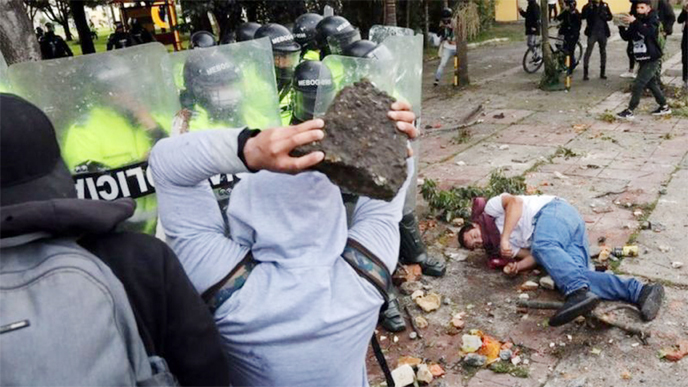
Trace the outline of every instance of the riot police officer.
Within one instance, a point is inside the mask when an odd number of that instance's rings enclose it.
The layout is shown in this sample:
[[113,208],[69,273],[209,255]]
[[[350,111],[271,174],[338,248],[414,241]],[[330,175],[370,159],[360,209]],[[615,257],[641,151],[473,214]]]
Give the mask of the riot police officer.
[[291,109],[291,87],[294,70],[299,61],[301,46],[295,42],[293,36],[286,27],[278,24],[271,23],[263,26],[256,31],[255,40],[266,36],[270,39],[272,46],[278,92],[279,98],[282,124],[286,126],[290,123],[292,114]]
[[86,64],[86,73],[93,82],[87,105],[89,109],[83,112],[68,128],[64,136],[62,147],[62,155],[68,167],[74,176],[80,197],[94,199],[112,200],[120,196],[130,196],[136,200],[137,206],[135,214],[128,222],[127,227],[132,230],[154,234],[157,218],[157,204],[151,182],[147,177],[147,156],[154,143],[161,138],[167,136],[169,129],[161,124],[167,121],[166,116],[153,114],[139,101],[135,92],[137,87],[133,78],[134,71],[124,59],[112,56],[106,61],[91,59]]
[[316,28],[318,24],[323,18],[321,15],[313,13],[307,13],[300,16],[295,20],[293,30],[292,29],[295,41],[301,45],[301,60],[320,60],[320,54],[316,42],[316,37],[317,33]]
[[326,56],[330,54],[339,54],[349,44],[360,39],[360,34],[359,30],[350,24],[348,20],[340,16],[329,16],[322,19],[316,26],[316,43],[320,51],[320,56],[321,60]]
[[254,22],[247,22],[239,25],[236,30],[235,35],[236,33],[236,42],[241,42],[250,40],[254,39],[255,33],[262,26],[258,23]]
[[332,76],[329,69],[319,61],[305,60],[297,66],[294,73],[293,88],[293,115],[291,121],[291,125],[296,125],[314,118],[316,99],[319,92],[322,100],[328,100],[332,98],[335,92]]
[[125,31],[124,26],[122,22],[115,22],[115,32],[110,35],[108,39],[106,47],[108,51],[115,49],[119,49],[132,46],[135,44],[133,39],[130,33]]
[[190,49],[201,48],[211,47],[217,45],[217,41],[214,35],[207,31],[198,31],[191,35],[190,40]]

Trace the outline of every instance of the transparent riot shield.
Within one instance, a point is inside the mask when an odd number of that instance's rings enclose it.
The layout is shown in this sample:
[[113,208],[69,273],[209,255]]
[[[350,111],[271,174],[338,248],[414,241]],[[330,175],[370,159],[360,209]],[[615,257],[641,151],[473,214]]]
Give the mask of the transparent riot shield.
[[272,51],[270,40],[266,37],[261,39],[168,54],[168,67],[173,73],[172,77],[177,90],[176,94],[184,111],[184,121],[179,132],[226,128],[242,128],[247,126],[251,128],[264,129],[280,126],[280,113]]
[[10,67],[9,74],[15,92],[40,107],[53,122],[64,159],[74,176],[77,193],[80,198],[99,200],[112,200],[124,197],[133,197],[137,202],[136,214],[128,220],[127,228],[150,233],[155,231],[157,216],[154,184],[147,167],[147,158],[154,143],[169,134],[174,115],[179,109],[179,103],[172,80],[165,77],[164,61],[167,51],[161,43],[152,43],[109,52],[47,61],[21,63]]
[[1,52],[0,53],[0,92],[9,92],[10,90],[9,81],[7,71],[8,73],[8,67],[4,58]]
[[370,40],[376,43],[380,43],[387,39],[388,37],[393,36],[413,36],[414,32],[412,29],[400,27],[381,25],[373,25],[369,31],[369,40]]
[[[392,55],[394,64],[394,97],[410,103],[417,118],[416,124],[419,129],[422,127],[421,123],[422,81],[423,35],[410,36],[390,35],[381,43]],[[418,172],[420,149],[419,150],[420,141],[413,141],[412,146],[414,151],[415,167],[411,184],[408,190],[404,208],[404,215],[413,212],[416,206],[417,186],[416,182]]]
[[[315,106],[315,117],[319,117],[323,116],[334,98],[337,92],[347,86],[359,81],[364,78],[369,80],[379,89],[384,91],[393,96],[394,94],[394,72],[388,70],[391,64],[387,61],[341,56],[339,55],[329,55],[322,61],[331,74],[334,86],[335,93],[332,93],[330,88],[318,88]],[[321,79],[326,78],[321,74]]]

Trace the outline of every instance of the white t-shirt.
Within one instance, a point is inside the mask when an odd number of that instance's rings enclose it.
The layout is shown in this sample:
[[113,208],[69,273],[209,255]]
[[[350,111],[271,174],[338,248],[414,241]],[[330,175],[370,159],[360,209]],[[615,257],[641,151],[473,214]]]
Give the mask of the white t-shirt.
[[556,4],[557,0],[548,0],[548,4],[551,5]]
[[[533,223],[535,215],[547,204],[555,198],[555,196],[547,195],[518,195],[523,201],[523,209],[521,217],[512,232],[510,238],[510,243],[515,256],[520,248],[530,248],[532,235],[534,230],[534,225]],[[486,214],[494,218],[497,227],[501,235],[504,229],[505,213],[502,203],[502,196],[506,194],[502,194],[492,198],[487,202],[484,210]]]

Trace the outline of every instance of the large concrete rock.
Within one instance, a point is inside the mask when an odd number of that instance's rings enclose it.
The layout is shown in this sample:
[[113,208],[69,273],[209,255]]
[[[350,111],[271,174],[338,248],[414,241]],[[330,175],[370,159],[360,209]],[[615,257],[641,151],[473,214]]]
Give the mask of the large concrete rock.
[[326,174],[332,182],[352,193],[372,198],[390,201],[400,189],[407,176],[406,164],[407,150],[407,137],[396,129],[394,122],[388,118],[387,113],[395,100],[385,93],[377,90],[367,79],[341,89],[323,118],[325,135],[324,140],[295,149],[294,155],[301,155],[316,150],[322,150],[325,154],[325,160],[313,168]]

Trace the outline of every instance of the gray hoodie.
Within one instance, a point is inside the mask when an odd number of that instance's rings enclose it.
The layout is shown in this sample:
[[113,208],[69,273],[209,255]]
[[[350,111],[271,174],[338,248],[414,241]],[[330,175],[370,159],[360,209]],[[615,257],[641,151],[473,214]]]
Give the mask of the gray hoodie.
[[244,176],[232,193],[228,214],[230,236],[224,235],[224,223],[206,179],[218,173],[236,174],[247,170],[237,156],[238,129],[192,133],[160,141],[152,151],[150,162],[156,184],[160,216],[169,241],[199,292],[203,292],[221,279],[251,250],[258,264],[242,288],[216,310],[215,318],[231,362],[233,385],[282,386],[367,386],[365,359],[367,347],[376,325],[382,298],[372,285],[357,275],[341,257],[347,238],[355,239],[375,254],[393,271],[397,261],[399,245],[398,223],[400,219],[408,180],[391,203],[361,197],[354,213],[352,226],[348,230],[340,190],[319,172],[306,172],[293,176],[262,171]]

